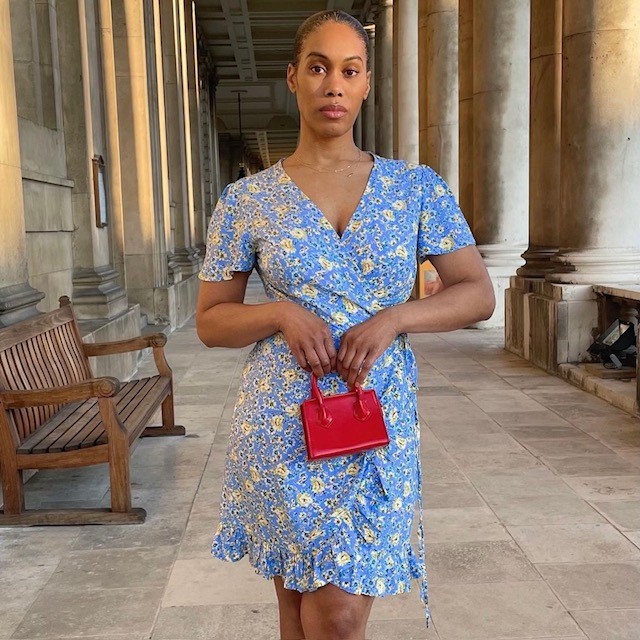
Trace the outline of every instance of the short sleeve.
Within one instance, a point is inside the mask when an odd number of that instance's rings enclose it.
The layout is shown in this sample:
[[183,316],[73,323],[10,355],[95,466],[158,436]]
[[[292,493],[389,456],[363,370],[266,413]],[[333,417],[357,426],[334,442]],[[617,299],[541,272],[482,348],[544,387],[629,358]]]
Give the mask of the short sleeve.
[[234,271],[251,271],[255,264],[255,253],[251,236],[251,231],[247,210],[238,203],[237,186],[232,182],[225,187],[213,211],[208,228],[205,258],[201,270],[198,275],[199,279],[206,281],[232,280]]
[[423,170],[422,185],[422,194],[419,218],[417,246],[418,257],[420,264],[430,256],[444,254],[476,243],[467,222],[451,190],[442,177],[429,167],[421,164]]

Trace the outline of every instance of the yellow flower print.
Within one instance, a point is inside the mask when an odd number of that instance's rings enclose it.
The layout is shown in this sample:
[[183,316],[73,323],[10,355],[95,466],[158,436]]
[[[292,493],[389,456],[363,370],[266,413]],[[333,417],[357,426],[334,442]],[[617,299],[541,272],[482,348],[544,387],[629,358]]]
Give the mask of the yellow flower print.
[[401,579],[398,583],[398,587],[401,592],[405,590],[405,582],[402,580]]
[[253,429],[252,425],[246,421],[241,423],[241,428],[243,432],[245,435],[250,433]]
[[403,258],[404,259],[408,257],[408,254],[406,249],[404,245],[401,245],[396,248],[395,254],[399,257]]
[[387,567],[391,568],[395,564],[393,558],[389,555],[386,560]]
[[374,291],[373,293],[376,298],[382,298],[386,296],[388,292],[387,293],[387,289],[383,287]]
[[313,540],[321,535],[322,533],[321,529],[317,528],[314,528],[309,535],[309,540]]
[[319,578],[315,578],[312,586],[317,589],[325,585],[326,584],[323,580]]
[[263,514],[258,514],[257,519],[258,524],[262,526],[266,526],[268,525],[268,521],[264,516]]
[[237,400],[237,404],[240,405],[244,404],[246,398],[246,394],[242,391],[241,390],[238,394]]
[[297,496],[297,502],[300,506],[304,507],[308,506],[313,503],[313,499],[309,493],[303,492],[304,493],[299,493]]
[[409,169],[414,169],[418,168],[419,165],[415,164],[417,163],[407,162],[405,166]]
[[440,184],[436,184],[434,188],[434,192],[437,197],[441,197],[441,196],[445,195],[446,192],[444,187]]
[[371,306],[373,310],[378,311],[382,310],[384,307],[378,300],[374,300],[373,302],[372,300]]
[[407,442],[406,438],[405,438],[401,436],[397,436],[396,438],[396,442],[399,448],[403,450],[406,448]]
[[252,479],[254,482],[258,482],[260,479],[260,474],[258,470],[255,466],[252,466],[250,470],[250,474]]
[[385,209],[382,211],[382,215],[386,218],[391,221],[395,221],[395,214],[389,209]]
[[247,478],[244,482],[245,489],[249,492],[252,492],[254,488],[254,484],[249,480]]
[[346,474],[353,476],[357,475],[358,472],[360,467],[358,463],[354,462],[349,464],[346,470]]
[[334,265],[334,263],[321,256],[318,260],[321,266],[325,269],[329,270],[333,269]]
[[260,380],[257,387],[260,392],[266,393],[270,391],[271,389],[268,378],[266,377]]
[[393,202],[392,207],[397,210],[399,211],[405,209],[406,205],[405,201],[401,200],[397,200]]
[[279,476],[283,478],[287,477],[289,473],[289,471],[288,467],[284,464],[280,463],[274,469],[274,473]]
[[350,513],[343,507],[338,507],[332,514],[334,521],[338,524],[344,521],[348,526],[352,527],[352,521]]
[[373,261],[370,259],[364,259],[361,263],[361,267],[363,272],[365,275],[371,272],[375,266]]
[[247,189],[252,193],[259,193],[260,191],[260,187],[254,183],[250,181],[247,185]]
[[231,493],[232,497],[235,502],[241,502],[243,498],[243,493],[239,490],[235,489],[231,491]]
[[359,230],[362,224],[362,222],[360,221],[354,221],[352,222],[351,223],[352,231],[356,232],[355,231]]
[[295,381],[298,377],[298,372],[294,369],[286,369],[283,373],[284,378],[287,382],[291,382]]
[[385,592],[386,586],[384,579],[380,578],[376,578],[376,588],[379,594],[381,594]]
[[390,187],[393,183],[393,179],[391,177],[387,176],[382,176],[381,179],[381,181],[386,188]]
[[402,502],[401,498],[396,498],[394,501],[392,506],[394,511],[396,511],[400,510],[402,506]]
[[273,511],[276,516],[277,521],[280,523],[284,522],[286,518],[286,514],[283,508],[281,507],[275,507],[274,506]]
[[289,551],[293,554],[299,554],[301,550],[300,545],[296,543],[292,542],[287,545]]
[[286,251],[290,252],[294,251],[294,246],[292,240],[289,238],[285,238],[280,241],[280,246]]
[[348,317],[342,312],[337,312],[331,313],[331,318],[338,324],[342,325],[347,323],[348,321]]
[[299,405],[294,403],[294,404],[287,405],[284,409],[288,416],[295,417],[300,414],[300,409]]
[[283,425],[284,419],[282,415],[277,415],[272,417],[271,422],[272,425],[275,430],[281,430]]
[[320,478],[316,476],[315,476],[311,478],[311,486],[312,490],[314,493],[318,493],[322,492],[325,488],[325,484],[323,480]]
[[395,407],[390,410],[389,415],[389,421],[393,426],[397,423],[399,415],[398,411]]
[[344,306],[347,311],[351,313],[356,312],[358,308],[352,301],[346,298],[343,299]]
[[452,238],[449,236],[447,236],[440,241],[440,246],[443,250],[447,251],[452,249],[454,245]]
[[393,361],[393,357],[391,355],[387,354],[384,359],[384,366],[386,367],[390,366]]
[[316,288],[312,285],[307,284],[303,284],[301,288],[303,295],[314,298],[317,297],[318,293]]
[[411,485],[409,481],[405,481],[404,484],[403,496],[406,497],[408,497],[410,495],[411,491]]
[[376,541],[376,537],[372,529],[369,527],[365,525],[363,528],[363,536],[367,542],[372,543]]
[[306,231],[300,228],[295,228],[291,230],[291,235],[298,239],[303,239],[307,237],[307,235]]
[[399,543],[400,539],[400,534],[396,532],[392,534],[389,539],[391,543],[391,544],[396,545]]
[[350,556],[347,552],[343,551],[341,551],[338,555],[336,559],[337,563],[339,566],[343,566],[347,564],[351,561],[351,557]]

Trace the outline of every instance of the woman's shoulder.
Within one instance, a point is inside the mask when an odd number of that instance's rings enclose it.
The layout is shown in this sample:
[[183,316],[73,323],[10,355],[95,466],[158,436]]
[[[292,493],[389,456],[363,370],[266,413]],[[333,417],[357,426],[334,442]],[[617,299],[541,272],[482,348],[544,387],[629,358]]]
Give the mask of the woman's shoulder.
[[236,196],[260,192],[273,181],[277,176],[276,163],[255,173],[241,178],[228,184],[226,188],[228,190]]
[[376,161],[380,166],[380,171],[382,175],[402,181],[416,182],[419,184],[430,178],[435,172],[428,165],[419,163],[410,162],[403,159],[390,158],[382,156],[376,154]]

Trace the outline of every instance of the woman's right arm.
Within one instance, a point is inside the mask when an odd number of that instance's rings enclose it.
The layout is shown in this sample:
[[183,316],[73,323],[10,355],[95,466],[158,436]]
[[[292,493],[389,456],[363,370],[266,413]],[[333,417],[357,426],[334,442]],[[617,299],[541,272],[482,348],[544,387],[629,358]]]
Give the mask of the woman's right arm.
[[308,371],[312,370],[320,377],[336,368],[336,351],[331,334],[326,323],[311,312],[297,304],[286,300],[248,305],[243,302],[250,272],[233,272],[233,279],[211,282],[201,281],[196,308],[196,328],[199,339],[208,347],[222,347],[241,348],[281,331],[300,366]]

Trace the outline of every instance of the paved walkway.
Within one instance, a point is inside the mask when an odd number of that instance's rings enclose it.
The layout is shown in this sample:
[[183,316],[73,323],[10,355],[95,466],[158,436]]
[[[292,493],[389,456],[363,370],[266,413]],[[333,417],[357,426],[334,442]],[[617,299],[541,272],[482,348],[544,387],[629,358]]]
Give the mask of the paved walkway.
[[[638,640],[640,631],[640,421],[503,351],[499,332],[461,331],[447,334],[410,336],[420,367],[425,525],[433,626],[426,632],[416,582],[411,593],[376,600],[366,636],[372,640],[578,639],[605,640]],[[199,344],[191,323],[171,336],[167,352],[177,380],[177,417],[188,428],[187,438],[143,439],[133,456],[133,502],[149,512],[145,525],[0,529],[0,639],[82,638],[120,640],[278,640],[274,585],[255,574],[245,558],[234,565],[209,558],[209,544],[217,522],[226,442],[242,362],[250,348],[208,350]],[[28,507],[108,504],[108,471],[103,467],[39,473],[27,483]],[[252,282],[249,301],[261,300],[259,288]],[[141,373],[154,369],[146,361]]]

